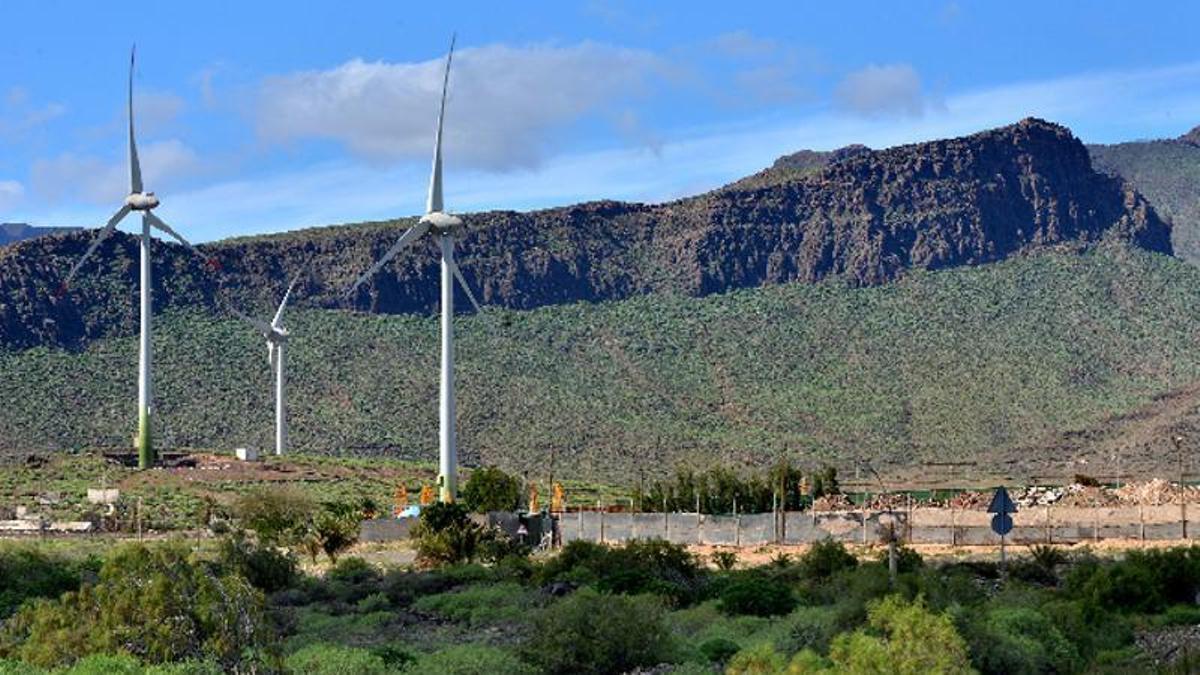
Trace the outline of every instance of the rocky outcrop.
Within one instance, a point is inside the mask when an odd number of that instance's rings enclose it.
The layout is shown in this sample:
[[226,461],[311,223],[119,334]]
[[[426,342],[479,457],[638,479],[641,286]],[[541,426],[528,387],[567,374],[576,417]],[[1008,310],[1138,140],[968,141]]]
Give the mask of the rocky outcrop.
[[[616,299],[652,292],[705,294],[761,284],[819,280],[836,275],[855,285],[883,284],[912,268],[931,269],[996,261],[1030,247],[1120,238],[1150,250],[1171,253],[1170,230],[1143,199],[1115,178],[1092,170],[1087,149],[1063,127],[1033,118],[1010,126],[965,137],[875,151],[855,147],[820,165],[764,185],[733,185],[704,195],[654,206],[606,201],[525,213],[495,212],[466,215],[467,234],[458,246],[460,265],[484,303],[522,309],[557,303]],[[264,311],[275,303],[290,276],[309,265],[299,303],[386,313],[431,313],[438,303],[438,265],[432,242],[413,246],[346,302],[341,294],[412,220],[307,230],[267,237],[230,240],[204,247],[223,263],[224,272],[213,276],[177,245],[156,245],[156,307],[203,306],[219,310],[225,301]],[[103,262],[82,273],[78,290],[57,303],[50,292],[93,235],[88,232],[23,242],[0,250],[0,345],[19,348],[40,344],[74,345],[108,333],[131,332],[136,325],[136,249],[130,237],[115,236],[101,248]]]

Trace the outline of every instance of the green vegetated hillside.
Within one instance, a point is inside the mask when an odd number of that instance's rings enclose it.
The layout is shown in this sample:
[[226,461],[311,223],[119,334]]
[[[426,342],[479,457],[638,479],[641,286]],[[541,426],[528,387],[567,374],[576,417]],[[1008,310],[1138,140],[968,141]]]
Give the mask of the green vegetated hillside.
[[[1070,474],[1074,457],[1048,450],[1067,432],[1084,430],[1152,403],[1155,397],[1200,378],[1200,271],[1176,259],[1116,243],[1082,250],[1058,248],[986,266],[909,274],[894,284],[859,289],[838,281],[774,285],[700,298],[661,294],[602,304],[577,304],[459,317],[459,420],[464,458],[470,463],[496,463],[511,469],[543,471],[552,448],[557,450],[559,477],[625,479],[688,465],[768,463],[785,453],[805,466],[834,461],[848,471],[859,454],[896,473],[919,476],[928,462],[975,460],[987,475]],[[333,310],[300,310],[291,315],[292,440],[301,451],[433,459],[437,445],[437,320],[431,317],[365,315]],[[265,347],[260,337],[233,319],[178,312],[159,319],[156,335],[158,430],[167,445],[213,448],[270,444],[272,395]],[[82,353],[43,348],[0,354],[0,443],[13,450],[127,444],[133,428],[136,340],[116,338],[94,342]],[[1154,448],[1132,449],[1158,457]]]

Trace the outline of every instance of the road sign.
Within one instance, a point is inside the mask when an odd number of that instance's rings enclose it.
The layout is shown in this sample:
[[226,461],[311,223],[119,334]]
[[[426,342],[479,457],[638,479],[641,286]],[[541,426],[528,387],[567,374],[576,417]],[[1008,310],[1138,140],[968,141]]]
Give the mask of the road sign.
[[991,527],[1000,537],[1000,565],[1002,569],[1005,567],[1006,557],[1005,551],[1006,535],[1010,533],[1013,527],[1013,522],[1010,514],[1017,512],[1017,508],[1005,488],[1002,486],[997,488],[987,512],[995,514],[991,522]]
[[991,519],[991,526],[994,532],[999,535],[1004,536],[1010,533],[1013,527],[1013,521],[1010,515],[1006,513],[998,513]]
[[987,510],[989,513],[998,514],[1009,514],[1017,512],[1017,508],[1015,504],[1011,499],[1006,489],[1002,486],[997,488],[992,500]]

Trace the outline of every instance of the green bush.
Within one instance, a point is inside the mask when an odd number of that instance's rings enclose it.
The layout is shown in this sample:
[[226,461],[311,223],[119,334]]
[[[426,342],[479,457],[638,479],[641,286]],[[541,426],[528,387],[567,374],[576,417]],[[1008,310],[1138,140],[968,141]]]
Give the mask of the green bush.
[[706,641],[700,645],[699,649],[701,654],[709,661],[713,663],[722,664],[726,663],[732,659],[741,649],[739,644],[727,638],[714,638]]
[[782,675],[787,664],[786,658],[782,655],[768,642],[763,642],[739,651],[730,661],[726,670],[726,675]]
[[737,576],[720,591],[718,606],[722,612],[731,615],[749,615],[765,617],[787,614],[795,608],[796,601],[791,589],[787,584],[767,577],[759,572],[750,572]]
[[494,647],[479,645],[460,645],[440,650],[420,657],[403,672],[407,675],[536,675],[537,670],[507,651]]
[[777,620],[782,628],[782,637],[777,641],[780,648],[787,653],[795,653],[807,649],[820,653],[827,652],[831,641],[839,632],[836,610],[828,607],[799,607],[790,614]]
[[730,571],[736,566],[738,558],[736,552],[725,550],[719,550],[714,552],[709,556],[715,566],[722,571]]
[[223,539],[217,556],[221,566],[242,575],[255,587],[267,593],[271,593],[291,587],[297,582],[298,574],[297,561],[293,555],[270,546],[257,545],[239,534]]
[[300,537],[316,509],[316,505],[311,497],[295,488],[287,487],[271,487],[254,490],[239,497],[234,509],[242,526],[256,533],[261,543],[268,545],[290,545]]
[[826,539],[815,543],[801,556],[799,563],[801,574],[810,579],[825,579],[843,570],[854,568],[858,565],[858,560],[848,552],[842,543],[830,539]]
[[1075,672],[1081,664],[1076,648],[1063,635],[1049,618],[1032,607],[1001,607],[988,608],[985,613],[966,623],[966,632],[974,665],[983,673],[1022,675]]
[[611,548],[590,542],[576,541],[568,543],[560,553],[543,564],[536,576],[541,582],[566,581],[595,585],[599,589],[611,592],[629,594],[652,593],[663,596],[676,605],[687,604],[698,598],[703,580],[703,571],[695,557],[685,547],[659,539],[632,540],[620,546]]
[[28,598],[55,598],[67,591],[78,589],[84,574],[91,574],[99,570],[100,562],[93,557],[79,562],[49,555],[31,546],[22,546],[0,549],[0,621],[9,616]]
[[447,565],[474,560],[479,555],[481,546],[491,536],[484,527],[470,520],[467,509],[462,503],[445,503],[437,502],[422,509],[420,520],[410,534],[415,542],[419,561],[428,565]]
[[361,558],[355,557],[348,557],[337,562],[326,574],[326,580],[350,584],[361,584],[379,579],[381,575],[377,568]]
[[520,480],[495,467],[483,467],[472,472],[461,491],[461,502],[471,511],[478,513],[485,513],[493,511],[514,511],[519,507],[521,487]]
[[472,585],[453,591],[419,598],[412,605],[413,611],[433,614],[446,619],[468,623],[473,626],[503,623],[513,624],[523,622],[534,605],[535,595],[521,584],[509,583]]
[[656,665],[669,659],[672,652],[671,636],[664,623],[663,610],[659,600],[651,596],[623,596],[606,594],[585,588],[535,613],[528,639],[521,649],[525,659],[551,675],[577,674],[616,675],[636,668]]
[[366,650],[325,644],[313,644],[299,650],[288,657],[285,664],[289,672],[311,675],[345,675],[351,673],[355,675],[387,675],[391,671],[382,658]]
[[212,658],[228,669],[238,667],[244,656],[272,642],[264,619],[263,595],[239,575],[208,562],[193,560],[185,548],[177,545],[126,545],[116,550],[103,564],[97,584],[88,584],[55,600],[42,600],[26,605],[0,628],[0,657],[17,658],[42,667],[64,666],[88,655],[125,652],[149,663]]
[[911,603],[898,596],[890,596],[872,604],[869,609],[868,622],[869,631],[863,629],[839,635],[831,645],[830,658],[838,672],[865,673],[893,673],[897,675],[923,675],[927,673],[940,673],[946,675],[972,672],[966,643],[956,630],[949,615],[931,613],[920,599]]

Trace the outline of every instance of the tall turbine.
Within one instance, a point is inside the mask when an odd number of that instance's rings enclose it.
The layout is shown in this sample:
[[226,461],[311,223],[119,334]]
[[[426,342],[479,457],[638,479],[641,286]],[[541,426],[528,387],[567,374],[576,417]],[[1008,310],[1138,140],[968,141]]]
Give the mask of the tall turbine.
[[138,384],[138,408],[139,414],[138,431],[135,442],[139,467],[144,469],[154,465],[156,458],[153,442],[152,356],[150,343],[152,306],[151,301],[152,277],[150,249],[152,228],[169,235],[200,257],[212,268],[217,267],[215,259],[207,258],[172,228],[151,211],[161,203],[154,192],[145,192],[134,135],[133,96],[133,80],[135,57],[135,49],[131,49],[128,96],[129,132],[130,192],[121,207],[100,231],[84,254],[70,270],[59,291],[60,296],[65,294],[74,276],[96,249],[131,211],[139,211],[143,215],[140,239],[140,330]]
[[282,318],[289,299],[302,274],[296,276],[289,285],[273,319],[270,323],[246,315],[235,308],[231,308],[236,315],[256,328],[267,341],[268,357],[275,380],[275,455],[284,455],[287,443],[287,431],[285,385],[285,363],[286,345],[290,332],[282,325]]
[[453,320],[454,311],[453,292],[456,279],[478,313],[482,310],[465,280],[454,259],[454,240],[463,234],[462,220],[444,212],[442,185],[442,137],[448,82],[454,47],[452,40],[445,67],[426,212],[415,226],[406,231],[394,245],[366,272],[353,285],[346,295],[351,296],[359,286],[376,273],[398,253],[425,234],[430,233],[437,237],[441,254],[441,343],[439,465],[440,498],[442,502],[453,502],[457,494],[457,457],[455,419]]

